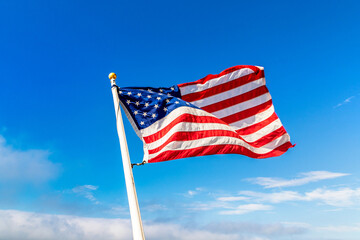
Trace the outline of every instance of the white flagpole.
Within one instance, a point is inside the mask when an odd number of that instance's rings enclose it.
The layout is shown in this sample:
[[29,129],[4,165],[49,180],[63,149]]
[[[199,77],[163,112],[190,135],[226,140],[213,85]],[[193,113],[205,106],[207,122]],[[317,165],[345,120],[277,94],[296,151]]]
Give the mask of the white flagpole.
[[111,82],[113,98],[115,110],[117,127],[121,151],[124,173],[129,205],[133,234],[133,240],[145,240],[138,201],[135,186],[129,154],[125,133],[123,124],[121,111],[119,103],[118,89],[117,89],[115,80],[117,75],[114,73],[110,73],[109,78]]

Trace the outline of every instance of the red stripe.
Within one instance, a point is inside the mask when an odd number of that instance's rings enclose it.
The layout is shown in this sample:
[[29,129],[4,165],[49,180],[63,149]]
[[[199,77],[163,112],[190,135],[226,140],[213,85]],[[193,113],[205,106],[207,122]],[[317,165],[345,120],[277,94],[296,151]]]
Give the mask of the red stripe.
[[241,154],[253,158],[261,159],[262,158],[273,157],[280,156],[290,148],[294,146],[289,142],[287,142],[269,152],[265,154],[257,154],[244,147],[237,145],[222,145],[206,146],[185,150],[173,150],[164,152],[153,158],[148,160],[149,163],[159,162],[177,159],[184,158],[199,156],[211,155],[218,154]]
[[[258,69],[258,71],[253,73],[224,83],[204,90],[199,92],[196,92],[184,95],[183,94],[181,98],[186,101],[190,102],[202,99],[233,89],[246,84],[264,77],[264,71]],[[180,90],[181,92],[181,87]]]
[[287,133],[283,126],[264,136],[252,143],[249,143],[250,145],[254,147],[259,148],[269,143]]
[[275,112],[270,116],[270,117],[260,122],[250,126],[240,129],[236,130],[236,132],[240,135],[248,135],[253,133],[268,125],[274,121],[278,119],[278,117]]
[[[162,152],[161,151],[172,142],[177,141],[189,141],[206,138],[212,139],[217,136],[234,137],[242,140],[245,142],[241,135],[248,135],[257,131],[265,127],[279,118],[274,112],[270,117],[260,122],[234,132],[226,130],[209,130],[189,132],[175,132],[159,147],[149,150],[149,154],[159,153],[159,155],[148,160],[148,163],[157,162],[197,156],[201,156],[217,154],[241,154],[253,158],[263,158],[279,156],[293,146],[290,141],[287,142],[265,154],[258,154],[243,146],[227,144],[221,144],[210,146],[205,146],[182,150],[169,150]],[[213,75],[209,75],[197,81],[177,85],[180,89],[187,86],[193,86],[197,84],[204,84],[213,79],[221,77],[234,72],[238,70],[247,68],[253,70],[254,73],[244,76],[198,92],[186,94],[182,95],[182,99],[189,102],[195,101],[226,92],[230,90],[264,77],[264,72],[259,67],[244,65],[240,65],[224,70],[219,74]],[[197,116],[186,113],[179,116],[175,119],[167,126],[158,132],[143,138],[146,143],[153,142],[163,137],[173,128],[178,124],[182,122],[197,123],[218,123],[226,125],[257,115],[269,109],[272,105],[272,99],[257,106],[238,112],[234,111],[232,115],[219,119],[214,117],[204,116]],[[226,100],[203,107],[202,109],[208,112],[215,112],[227,108],[254,98],[269,92],[265,86],[260,86],[258,88]],[[280,138],[287,132],[282,125],[280,128],[265,135],[261,135],[261,138],[254,142],[249,144],[260,149],[268,143]],[[188,129],[181,129],[186,131]]]
[[227,130],[208,130],[189,132],[176,132],[165,141],[162,145],[158,147],[153,149],[149,149],[149,154],[153,154],[160,151],[170,143],[174,141],[189,141],[196,140],[204,138],[213,137],[230,137],[237,138],[245,142],[251,146],[258,148],[263,146],[269,143],[287,133],[284,128],[280,126],[280,128],[262,137],[254,142],[247,142],[240,136],[234,132]]
[[260,71],[260,69],[258,67],[249,65],[239,65],[227,69],[223,71],[219,74],[214,75],[210,74],[203,78],[193,82],[178,84],[178,87],[191,86],[189,85],[203,84],[212,79],[217,78],[222,76],[233,72],[241,69],[248,68],[254,71],[255,72]]
[[257,97],[266,93],[268,93],[268,90],[266,86],[262,86],[260,87],[245,93],[219,102],[203,107],[201,108],[204,110],[211,113],[223,109],[233,106],[233,105],[241,103]]
[[272,106],[272,101],[270,98],[270,100],[266,102],[251,108],[233,114],[220,119],[222,120],[228,124],[242,120],[260,113],[263,112],[268,109]]
[[176,141],[187,141],[196,140],[209,137],[220,137],[218,136],[225,137],[231,137],[238,138],[242,140],[243,140],[237,133],[227,130],[202,130],[204,131],[184,132],[175,132],[172,136],[167,139],[165,143],[164,143],[160,146],[156,148],[152,149],[149,150],[149,154],[153,154],[160,151],[165,147],[171,142]]
[[144,137],[143,138],[146,143],[150,143],[155,141],[161,138],[168,132],[177,124],[181,122],[200,123],[218,123],[226,125],[223,121],[215,117],[211,116],[198,116],[186,113],[181,115],[175,119],[164,128],[157,132],[151,135]]

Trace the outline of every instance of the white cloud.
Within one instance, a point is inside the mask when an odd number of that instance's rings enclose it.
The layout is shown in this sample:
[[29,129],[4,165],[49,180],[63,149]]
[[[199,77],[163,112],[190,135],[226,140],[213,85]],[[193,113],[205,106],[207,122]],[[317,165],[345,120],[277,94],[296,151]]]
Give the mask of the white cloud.
[[317,227],[316,230],[323,231],[329,232],[327,231],[336,232],[360,232],[360,223],[358,223],[354,225],[345,225],[333,226]]
[[231,196],[229,197],[221,197],[217,198],[218,201],[229,202],[235,201],[239,201],[248,200],[249,198],[250,197],[238,196]]
[[96,204],[97,204],[101,203],[94,197],[93,192],[94,191],[98,189],[98,186],[89,185],[85,185],[81,186],[73,187],[72,192],[77,194],[83,196]]
[[303,196],[297,192],[291,191],[284,191],[272,193],[265,193],[249,191],[243,191],[239,192],[240,195],[244,195],[249,199],[252,201],[256,201],[274,203],[278,203],[288,201],[303,200]]
[[154,223],[147,225],[145,224],[144,230],[146,235],[146,239],[167,240],[213,240],[238,240],[242,239],[247,240],[251,240],[254,238],[246,238],[248,239],[240,238],[239,234],[227,233],[215,233],[208,230],[197,229],[193,228],[186,228],[178,224],[166,223]]
[[347,207],[355,205],[359,205],[360,201],[360,188],[355,189],[347,188],[344,188],[336,190],[320,189],[313,190],[315,191],[305,193],[304,199],[308,201],[312,201],[317,200],[324,202],[324,203],[332,206],[341,207]]
[[168,207],[164,206],[166,205],[160,204],[148,204],[150,205],[146,205],[142,207],[143,210],[151,212],[162,211],[168,210]]
[[83,218],[74,216],[42,214],[10,210],[0,210],[0,239],[8,239],[19,240],[23,239],[34,240],[36,239],[41,240],[50,239],[55,240],[59,239],[75,240],[86,239],[90,240],[94,239],[131,239],[131,228],[129,220],[117,219],[87,218]]
[[242,233],[253,234],[267,236],[285,236],[302,234],[306,232],[310,229],[309,225],[305,223],[280,223],[266,224],[262,224],[247,222],[215,222],[207,225],[206,228],[214,232]]
[[349,97],[340,103],[333,107],[336,108],[337,108],[343,105],[352,102],[350,101],[356,97],[354,96],[350,96],[352,97]]
[[40,183],[56,178],[59,173],[60,168],[59,164],[54,164],[48,159],[50,154],[49,151],[43,150],[21,150],[15,149],[7,145],[5,139],[0,134],[0,181],[13,182]]
[[259,211],[270,210],[274,207],[268,205],[258,204],[247,204],[243,205],[240,205],[235,208],[236,209],[230,210],[221,211],[220,214],[225,215],[236,215],[245,214],[250,212]]
[[128,208],[118,205],[120,206],[115,206],[111,207],[111,209],[107,211],[104,212],[107,213],[108,213],[115,216],[117,215],[124,214],[128,214],[129,211]]
[[199,194],[200,193],[204,191],[204,189],[199,187],[194,190],[188,190],[187,193],[183,194],[182,195],[186,197],[190,197],[190,198],[194,196]]
[[[65,215],[58,215],[42,214],[10,210],[0,210],[0,239],[25,240],[43,240],[47,239],[58,240],[96,240],[100,239],[105,240],[110,240],[115,239],[120,240],[131,239],[132,235],[130,221],[126,219],[85,218],[81,217]],[[236,234],[228,233],[214,233],[208,230],[194,229],[189,229],[177,224],[165,223],[148,223],[144,222],[144,229],[147,239],[160,240],[207,240],[211,239],[216,240],[251,240],[256,238],[242,238]]]
[[226,202],[217,201],[213,201],[211,202],[207,202],[209,203],[203,202],[194,202],[189,205],[187,205],[187,209],[189,210],[198,211],[205,211],[212,210],[218,208],[222,208],[229,209],[233,208],[230,204]]
[[216,199],[219,201],[224,201],[228,202],[231,200],[236,201],[240,201],[237,199],[241,199],[241,201],[246,201],[262,203],[278,203],[290,201],[319,201],[323,203],[331,206],[340,207],[349,207],[359,205],[360,201],[360,188],[354,189],[349,188],[331,189],[327,189],[319,188],[314,190],[303,194],[293,191],[285,191],[270,193],[265,193],[250,191],[243,191],[239,192],[240,196],[226,197]]
[[[67,215],[43,214],[11,210],[0,210],[0,239],[25,240],[64,240],[95,240],[99,239],[104,240],[123,240],[132,238],[132,233],[130,220],[123,219],[90,218]],[[303,234],[308,230],[308,225],[300,223],[285,223],[263,224],[240,222],[221,222],[211,223],[203,227],[197,227],[193,225],[186,227],[179,224],[171,223],[164,223],[144,221],[144,229],[147,240],[249,240],[269,240],[269,237],[276,236],[291,236]]]
[[300,174],[300,177],[295,179],[289,179],[291,180],[276,178],[266,177],[262,177],[247,179],[249,181],[255,184],[261,185],[265,188],[285,187],[298,186],[303,185],[312,182],[316,182],[322,180],[331,179],[349,175],[351,174],[343,173],[337,173],[325,171],[313,171],[309,172]]
[[197,194],[197,192],[195,191],[189,190],[187,194],[190,196],[193,196]]

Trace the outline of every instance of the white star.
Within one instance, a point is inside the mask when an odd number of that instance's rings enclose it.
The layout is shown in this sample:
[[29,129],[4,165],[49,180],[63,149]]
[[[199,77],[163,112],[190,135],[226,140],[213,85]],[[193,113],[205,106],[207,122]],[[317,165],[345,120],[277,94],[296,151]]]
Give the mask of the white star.
[[169,93],[168,92],[167,96],[171,97],[171,94]]
[[155,107],[157,109],[159,107],[158,104],[155,104],[154,108]]
[[143,94],[139,93],[136,95],[140,97],[140,96]]
[[163,110],[166,112],[167,110],[166,106]]
[[161,98],[159,97],[156,98],[157,100],[161,100]]
[[180,102],[176,101],[175,100],[175,104],[178,104]]
[[131,104],[129,103],[132,101],[128,100],[126,102],[127,104]]
[[161,89],[158,91],[163,92],[163,90]]
[[168,104],[170,100],[168,99],[166,99],[166,101]]
[[158,93],[158,95],[164,95],[162,93]]
[[140,104],[138,100],[135,104],[137,106],[141,105]]
[[173,91],[174,91],[174,88],[173,87],[169,88]]
[[130,96],[132,93],[130,92],[126,93]]
[[122,94],[122,91],[119,91],[120,94]]
[[142,115],[145,117],[147,114],[145,111]]
[[150,89],[146,90],[151,93],[153,91]]
[[138,111],[136,109],[134,112],[134,115],[137,115],[138,113]]
[[156,114],[152,114],[152,117],[155,118],[156,116]]
[[151,98],[151,95],[147,95],[147,98]]
[[144,122],[142,121],[139,123],[142,125],[144,125]]
[[187,105],[191,105],[187,102],[186,103]]
[[148,107],[149,105],[150,104],[146,102],[145,105],[145,107]]

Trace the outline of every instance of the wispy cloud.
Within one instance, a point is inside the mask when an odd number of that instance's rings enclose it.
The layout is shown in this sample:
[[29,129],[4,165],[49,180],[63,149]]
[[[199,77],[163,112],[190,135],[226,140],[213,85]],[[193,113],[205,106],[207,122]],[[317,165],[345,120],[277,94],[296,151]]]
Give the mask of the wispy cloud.
[[151,212],[164,211],[168,210],[168,207],[162,204],[147,204],[149,205],[144,205],[146,206],[142,207],[143,210]]
[[[305,191],[298,191],[278,190],[274,187],[297,186],[312,182],[315,182],[327,179],[332,179],[349,175],[348,173],[340,173],[325,171],[310,171],[312,172],[302,173],[298,178],[292,179],[266,178],[257,178],[248,180],[272,190],[256,191],[241,191],[236,194],[229,194],[222,191],[220,196],[218,193],[207,194],[206,198],[199,194],[202,192],[208,192],[198,188],[182,195],[189,197],[188,203],[180,204],[177,209],[183,208],[186,213],[197,214],[203,211],[212,212],[224,215],[236,215],[247,214],[259,211],[266,211],[273,210],[277,204],[288,202],[313,202],[314,205],[321,205],[339,208],[343,209],[348,208],[360,207],[360,188],[350,188],[343,185],[339,184],[330,188],[323,187]],[[153,210],[172,209],[165,204],[161,204],[161,206],[155,205]]]
[[246,204],[244,205],[240,205],[235,208],[236,209],[221,211],[220,214],[223,215],[239,215],[249,213],[249,212],[260,211],[270,210],[274,208],[273,207],[269,205],[257,204]]
[[[64,239],[71,240],[93,240],[100,239],[105,240],[116,239],[123,240],[132,238],[130,219],[87,218],[68,215],[42,214],[37,213],[12,210],[0,210],[0,239],[13,239],[32,240],[45,239],[60,240]],[[178,240],[267,240],[273,236],[280,236],[284,237],[304,234],[308,229],[307,224],[297,223],[288,224],[284,223],[262,224],[247,222],[218,222],[210,223],[202,227],[195,224],[185,227],[177,223],[144,221],[144,229],[148,240],[167,240],[169,239]]]
[[[157,240],[167,240],[171,239],[176,240],[207,240],[211,239],[218,240],[254,240],[256,239],[251,237],[243,238],[238,234],[223,232],[213,232],[208,230],[195,227],[184,227],[179,224],[169,223],[153,223],[147,222],[149,223],[145,223],[144,230],[146,233],[146,238],[152,240],[150,239]],[[258,240],[265,240],[264,238],[258,238]]]
[[302,200],[304,198],[299,193],[292,191],[284,191],[272,193],[265,193],[250,191],[242,191],[238,194],[242,196],[224,197],[217,198],[218,201],[239,201],[243,200],[250,201],[274,203],[278,203],[288,201]]
[[347,188],[343,188],[341,189],[334,190],[326,189],[317,189],[313,191],[305,193],[304,199],[307,201],[312,201],[317,200],[329,205],[339,207],[347,207],[352,206],[359,205],[360,201],[360,188],[355,189]]
[[98,186],[89,185],[85,185],[81,186],[73,187],[72,192],[77,194],[83,196],[91,201],[96,204],[97,204],[101,203],[94,197],[93,192],[98,189]]
[[250,202],[265,203],[279,203],[291,201],[318,201],[324,204],[337,207],[349,207],[359,205],[360,201],[360,188],[354,189],[349,188],[331,189],[327,189],[319,188],[312,191],[306,192],[302,194],[298,192],[292,191],[283,191],[271,193],[265,193],[250,191],[243,191],[239,192],[239,196],[235,196],[232,198],[228,197],[224,198],[217,198],[218,201],[225,201],[229,202],[229,200],[235,201],[239,201],[244,197],[244,201]]
[[33,149],[29,150],[22,150],[16,149],[6,144],[6,141],[4,137],[0,135],[0,181],[12,182],[33,183],[42,183],[57,177],[60,171],[60,165],[54,163],[49,160],[50,151],[44,150],[37,150]]
[[259,235],[270,236],[289,236],[302,234],[306,232],[312,227],[305,223],[295,223],[290,222],[286,223],[281,223],[263,224],[248,222],[236,222],[226,221],[224,222],[217,222],[209,223],[205,228],[215,232],[241,233],[247,233]]
[[128,214],[128,208],[127,208],[123,206],[117,205],[119,206],[114,206],[109,209],[111,210],[106,211],[112,215],[117,215]]
[[[96,239],[108,240],[112,239],[127,240],[132,238],[131,227],[130,220],[125,219],[88,218],[66,215],[61,215],[39,214],[35,213],[10,210],[0,210],[0,239],[15,239],[30,240],[45,239],[60,240],[64,239],[71,240],[98,240]],[[166,240],[170,239],[179,240],[205,240],[209,239],[220,240],[235,240],[240,239],[237,234],[221,233],[214,233],[207,230],[203,230],[194,228],[185,228],[178,224],[164,223],[158,223],[144,222],[144,228],[148,239],[159,240]]]
[[233,207],[232,205],[226,202],[217,201],[203,202],[204,201],[198,202],[199,201],[195,202],[194,202],[188,205],[186,205],[186,207],[188,210],[197,211],[208,211],[210,210],[222,208],[223,209],[232,209]]
[[286,179],[267,177],[260,177],[248,179],[247,180],[255,184],[261,185],[265,188],[287,187],[304,185],[305,184],[312,182],[316,182],[322,180],[331,179],[346,176],[351,174],[343,173],[337,173],[325,171],[312,171],[305,173],[301,173],[299,178],[293,179],[289,179],[291,180]]
[[343,106],[343,105],[351,102],[355,97],[356,96],[352,96],[350,97],[349,97],[343,101],[334,106],[334,108],[337,108]]
[[204,191],[204,189],[199,187],[197,188],[194,189],[196,190],[188,190],[185,194],[181,194],[186,197],[190,197],[190,198],[194,196],[199,194],[200,193]]
[[220,197],[216,199],[219,201],[228,202],[239,201],[248,200],[249,198],[250,197],[240,196],[231,196],[227,197]]
[[22,239],[26,240],[45,239],[51,239],[56,240],[67,239],[72,240],[79,239],[87,239],[91,240],[100,239],[131,239],[131,226],[129,220],[115,219],[91,218],[87,218],[65,215],[41,214],[36,213],[11,210],[0,210],[0,239]]
[[316,230],[324,231],[337,232],[342,232],[340,233],[347,232],[360,232],[360,223],[356,223],[358,224],[350,225],[345,225],[333,226],[317,227]]

